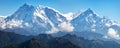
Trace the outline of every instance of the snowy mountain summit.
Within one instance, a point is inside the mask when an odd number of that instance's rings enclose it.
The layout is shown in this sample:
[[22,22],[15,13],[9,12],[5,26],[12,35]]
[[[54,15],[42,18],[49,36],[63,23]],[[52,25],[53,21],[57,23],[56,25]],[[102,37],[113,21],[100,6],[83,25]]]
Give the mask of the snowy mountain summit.
[[40,5],[36,7],[37,6],[27,5],[29,4],[25,4],[19,8],[15,13],[9,16],[5,17],[0,17],[0,30],[11,32],[14,32],[19,34],[28,35],[37,35],[41,33],[45,33],[49,34],[61,32],[81,32],[79,33],[84,32],[90,32],[97,33],[103,35],[104,38],[109,39],[118,39],[116,40],[120,39],[120,25],[116,22],[105,17],[100,17],[99,15],[95,14],[95,12],[90,9],[90,8],[85,11],[81,13],[78,13],[77,16],[75,12],[75,14],[71,13],[69,15],[68,14],[69,18],[65,18],[67,17],[67,15],[63,14],[56,10],[52,8],[43,6]]
[[72,20],[71,23],[74,27],[74,31],[84,32],[85,31],[89,32],[93,32],[104,35],[103,37],[108,39],[109,38],[120,39],[120,35],[119,37],[120,33],[120,29],[119,31],[120,27],[120,24],[119,24],[116,22],[105,17],[101,17],[93,12],[90,8],[89,9],[85,11]]
[[15,13],[10,16],[7,17],[3,20],[2,20],[0,24],[1,24],[0,29],[3,30],[11,32],[17,32],[17,33],[30,35],[33,34],[33,35],[41,33],[52,32],[58,32],[58,24],[62,23],[62,22],[66,21],[66,18],[63,16],[57,11],[49,7],[40,6],[40,5],[37,7],[31,5],[25,4],[19,8]]

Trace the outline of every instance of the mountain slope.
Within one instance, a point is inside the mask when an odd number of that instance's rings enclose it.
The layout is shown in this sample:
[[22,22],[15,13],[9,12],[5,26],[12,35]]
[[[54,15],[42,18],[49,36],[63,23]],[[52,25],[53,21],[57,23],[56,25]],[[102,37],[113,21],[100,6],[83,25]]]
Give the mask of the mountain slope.
[[[47,39],[48,42],[46,42],[39,38],[33,38],[29,40],[19,44],[6,46],[3,48],[80,48],[80,47],[73,44],[68,40],[63,38],[57,38]],[[38,37],[43,37],[48,35],[43,34],[45,35],[41,36]],[[45,38],[46,38],[47,37],[45,37]]]
[[[48,39],[47,38],[47,43],[45,40],[44,42],[42,38],[33,38],[24,42],[23,42],[19,44],[15,44],[6,46],[3,48],[108,48],[106,47],[111,48],[120,48],[120,44],[117,43],[113,41],[109,41],[95,40],[88,40],[81,37],[79,37],[75,35],[72,35],[68,34],[61,37],[59,37]],[[50,35],[44,34],[43,36],[43,34],[40,36],[38,37],[45,37],[45,38]]]
[[106,47],[111,48],[120,48],[120,44],[117,43],[113,41],[109,41],[97,40],[92,40],[84,39],[83,37],[79,37],[75,35],[73,35],[67,34],[67,35],[60,37],[63,38],[70,40],[69,41],[76,45],[81,47],[82,48],[108,48]]
[[[3,30],[8,31],[6,30],[16,32],[20,34],[22,33],[17,32],[23,29],[23,32],[28,32],[27,36],[28,35],[35,35],[40,33],[53,32],[53,33],[58,31],[58,24],[62,23],[62,22],[66,21],[66,18],[64,16],[60,15],[60,13],[55,10],[48,7],[40,6],[36,7],[31,5],[25,4],[19,8],[15,13],[10,16],[9,16],[2,21],[1,22],[3,23],[0,23],[2,26],[2,28],[0,25],[0,29]],[[26,35],[25,33],[24,35]],[[42,32],[39,32],[40,31]]]
[[[79,32],[86,32],[84,31],[91,32],[95,32],[103,35],[108,36],[111,38],[117,39],[115,38],[120,38],[119,34],[120,35],[119,31],[120,33],[119,28],[120,30],[120,25],[116,22],[109,19],[105,17],[101,17],[93,12],[90,8],[88,9],[82,13],[80,14],[75,18],[71,21],[71,23],[74,27],[74,31]],[[110,29],[114,30],[114,32],[109,31]],[[111,33],[116,33],[114,34],[109,34]],[[116,36],[117,33],[118,36]],[[114,25],[114,29],[113,27]],[[113,36],[115,37],[112,37]]]
[[16,34],[12,32],[6,32],[0,31],[0,48],[1,48],[8,45],[14,44],[18,44],[27,40],[31,39],[33,37],[27,36]]

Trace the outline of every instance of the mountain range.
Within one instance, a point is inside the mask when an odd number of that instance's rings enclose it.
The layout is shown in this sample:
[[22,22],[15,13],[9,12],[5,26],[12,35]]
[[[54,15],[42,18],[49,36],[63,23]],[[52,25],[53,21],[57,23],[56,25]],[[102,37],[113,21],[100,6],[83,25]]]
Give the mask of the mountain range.
[[[72,13],[68,15],[67,14],[63,14],[56,10],[50,7],[42,6],[41,5],[37,6],[30,5],[25,3],[25,4],[20,7],[16,12],[11,15],[7,16],[0,16],[0,30],[6,32],[16,32],[14,33],[22,35],[31,36],[29,35],[38,36],[40,34],[49,34],[55,37],[59,37],[63,36],[67,34],[75,35],[79,37],[84,37],[85,39],[92,40],[99,40],[110,41],[114,41],[118,43],[120,43],[120,24],[115,21],[112,20],[106,17],[102,17],[98,15],[91,9],[90,8],[82,12],[76,13]],[[68,17],[69,15],[69,19]]]

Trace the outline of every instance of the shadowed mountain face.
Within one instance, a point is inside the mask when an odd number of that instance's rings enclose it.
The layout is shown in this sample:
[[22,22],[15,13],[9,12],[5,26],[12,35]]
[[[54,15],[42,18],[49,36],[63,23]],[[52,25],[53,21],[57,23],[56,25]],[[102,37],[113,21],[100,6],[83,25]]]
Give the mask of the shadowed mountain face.
[[[4,41],[0,41],[0,43],[2,46],[1,48],[3,47],[3,48],[107,48],[108,46],[109,48],[120,48],[120,44],[117,43],[113,41],[103,41],[103,40],[99,40],[99,39],[98,40],[96,39],[96,40],[88,40],[88,39],[84,39],[83,37],[79,37],[75,35],[71,35],[71,34],[66,34],[67,35],[61,36],[61,37],[53,37],[51,35],[48,34],[41,34],[37,36],[23,36],[23,35],[17,35],[17,36],[15,36],[16,34],[13,33],[5,32],[6,34],[4,34],[4,32],[3,32],[3,35],[5,35],[5,36],[2,36],[0,38],[4,38],[0,40],[4,40]],[[15,36],[14,38],[10,37],[10,36]],[[11,42],[10,39],[14,40]],[[6,35],[9,35],[9,36],[5,37]],[[6,38],[9,38],[9,39],[6,39]],[[9,35],[9,34],[11,34],[11,35]],[[15,37],[17,37],[15,38]],[[16,39],[16,38],[18,38]],[[18,39],[20,39],[18,40]],[[7,33],[8,33],[8,34]],[[5,39],[4,39],[5,38]]]
[[32,38],[32,36],[30,37],[31,36],[27,36],[16,34],[12,32],[6,32],[0,31],[0,48],[3,48],[1,47],[6,46],[12,44],[18,44],[23,42]]
[[48,47],[47,43],[44,42],[38,39],[34,39],[34,38],[30,40],[29,40],[17,45],[12,45],[4,47],[5,48],[48,48]]
[[120,44],[117,43],[113,41],[109,41],[97,40],[89,40],[85,39],[82,37],[77,37],[76,35],[72,35],[68,34],[62,37],[63,38],[70,40],[69,41],[76,45],[81,47],[82,48],[108,48],[106,47],[111,48],[120,48]]
[[64,38],[55,38],[51,40],[48,42],[50,48],[82,48],[79,46],[75,45],[68,40]]
[[[51,36],[46,34],[42,34],[36,37],[31,38],[33,39],[27,40],[26,41],[19,44],[13,44],[3,47],[6,48],[81,48],[79,46],[75,45],[68,40],[64,38],[57,38],[49,37]],[[43,39],[43,37],[44,37],[44,38]]]

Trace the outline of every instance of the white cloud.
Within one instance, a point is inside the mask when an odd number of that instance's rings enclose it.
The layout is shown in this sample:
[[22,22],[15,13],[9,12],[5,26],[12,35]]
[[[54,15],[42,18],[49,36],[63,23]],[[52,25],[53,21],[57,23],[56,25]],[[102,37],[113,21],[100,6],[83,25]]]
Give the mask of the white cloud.
[[73,13],[71,11],[70,13],[64,14],[64,18],[65,16],[67,20],[70,21],[73,19]]
[[116,32],[113,28],[109,28],[108,33],[109,36],[116,39],[120,39],[120,36],[117,32],[117,30]]
[[47,34],[57,33],[59,30],[57,28],[53,27],[50,31],[46,31],[46,35]]
[[22,28],[22,22],[24,21],[20,20],[16,20],[12,19],[12,20],[8,22],[3,21],[1,22],[0,20],[0,26],[1,24],[0,28],[2,29],[11,28],[18,27]]
[[109,37],[105,35],[105,36],[102,37],[108,39],[108,38]]
[[6,23],[6,26],[9,28],[17,27],[21,27],[21,25],[23,21],[21,20],[14,20],[14,19]]
[[75,29],[74,28],[70,23],[64,22],[58,25],[60,31],[71,32]]
[[110,27],[112,25],[108,23],[104,24],[108,27]]
[[29,23],[26,22],[24,25],[28,27],[29,25],[30,27]]
[[95,29],[90,29],[94,32],[97,30]]

